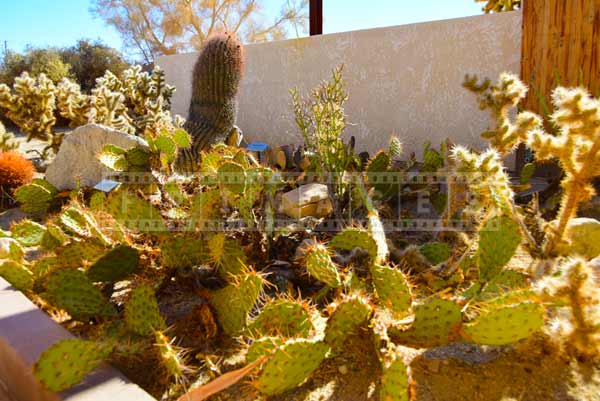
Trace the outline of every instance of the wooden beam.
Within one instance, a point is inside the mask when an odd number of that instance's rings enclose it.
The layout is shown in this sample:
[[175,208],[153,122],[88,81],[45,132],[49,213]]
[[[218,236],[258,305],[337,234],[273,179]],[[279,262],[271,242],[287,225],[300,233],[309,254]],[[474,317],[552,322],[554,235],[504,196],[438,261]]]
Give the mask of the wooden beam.
[[310,24],[310,35],[312,36],[317,35],[321,35],[323,32],[323,0],[310,0],[309,6]]

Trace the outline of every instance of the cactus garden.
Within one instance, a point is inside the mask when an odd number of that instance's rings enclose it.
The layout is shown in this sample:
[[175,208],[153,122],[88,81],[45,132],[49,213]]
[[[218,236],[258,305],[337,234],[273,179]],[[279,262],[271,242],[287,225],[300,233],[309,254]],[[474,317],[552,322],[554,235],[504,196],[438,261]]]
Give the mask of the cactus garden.
[[[149,72],[133,66],[120,78],[107,71],[88,95],[67,77],[55,85],[44,75],[19,77],[13,87],[0,84],[0,109],[28,137],[46,141],[43,157],[60,159],[61,146],[90,125],[131,137],[131,143],[102,143],[92,160],[102,170],[102,179],[91,185],[80,176],[71,187],[53,181],[51,172],[34,175],[34,166],[20,156],[1,127],[0,182],[3,194],[26,215],[0,234],[0,275],[74,336],[47,347],[33,367],[33,375],[47,391],[59,393],[78,385],[104,363],[112,365],[158,400],[381,400],[593,400],[600,390],[600,221],[583,212],[596,199],[600,169],[600,100],[581,88],[557,87],[552,93],[551,112],[542,117],[521,107],[529,88],[515,75],[503,72],[496,81],[467,75],[462,84],[493,122],[481,135],[487,147],[478,151],[450,141],[423,144],[423,155],[405,154],[400,135],[389,135],[389,146],[369,155],[345,129],[354,120],[344,109],[348,97],[342,64],[310,92],[291,88],[289,114],[295,120],[299,145],[252,152],[236,120],[236,97],[244,72],[244,47],[233,33],[220,33],[208,38],[194,65],[188,117],[170,114],[172,88],[159,67]],[[533,170],[546,163],[555,163],[561,171],[555,186],[531,192]],[[529,148],[532,160],[517,174],[509,174],[508,161],[519,146]],[[57,117],[67,122],[74,133],[55,130]]]

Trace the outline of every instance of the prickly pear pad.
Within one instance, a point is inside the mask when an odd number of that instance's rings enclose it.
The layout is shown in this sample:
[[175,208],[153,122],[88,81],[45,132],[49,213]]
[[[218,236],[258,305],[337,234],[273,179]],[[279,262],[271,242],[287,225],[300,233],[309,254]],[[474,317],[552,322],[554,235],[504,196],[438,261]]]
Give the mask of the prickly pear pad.
[[496,307],[478,317],[473,321],[465,325],[463,331],[465,337],[474,343],[485,345],[503,345],[516,342],[527,337],[536,331],[542,328],[544,321],[544,309],[542,305],[534,302],[523,302],[518,304],[507,306]]
[[36,246],[40,244],[44,235],[46,232],[46,227],[30,220],[23,220],[11,226],[12,237],[24,246]]
[[398,270],[388,266],[372,265],[370,269],[373,282],[376,292],[379,304],[393,312],[396,317],[399,317],[408,311],[411,305],[411,294],[409,284],[404,274]]
[[354,295],[352,296],[347,296],[339,302],[332,306],[333,311],[328,320],[325,332],[325,342],[333,348],[338,348],[342,346],[349,335],[350,335],[368,320],[372,312],[372,308],[367,299],[363,296]]
[[149,285],[141,285],[132,291],[130,297],[125,306],[125,321],[128,329],[142,336],[147,336],[153,333],[154,330],[160,330],[165,329],[166,325],[160,313],[154,291]]
[[137,270],[139,262],[139,252],[135,249],[131,247],[123,245],[118,245],[96,261],[87,271],[87,275],[93,282],[113,282],[121,280],[125,278]]
[[254,384],[261,393],[268,395],[275,395],[294,388],[304,382],[320,365],[329,350],[329,346],[320,341],[304,339],[294,339],[288,341],[277,350],[265,365],[261,374]]
[[366,250],[373,259],[377,257],[377,244],[370,234],[366,230],[355,228],[347,228],[334,236],[329,245],[333,248],[344,250],[352,250],[357,247]]
[[74,319],[83,320],[99,316],[112,316],[115,312],[112,306],[108,301],[86,276],[82,271],[71,269],[59,270],[51,274],[47,286],[47,292],[48,296],[54,305],[67,311]]
[[420,247],[420,252],[427,260],[427,261],[433,265],[436,265],[447,260],[452,255],[452,251],[449,245],[445,243],[441,242],[430,242]]
[[435,298],[425,303],[418,305],[414,308],[415,319],[411,327],[405,330],[400,330],[396,327],[390,328],[390,336],[395,343],[418,348],[426,348],[440,346],[449,343],[452,339],[453,335],[457,333],[462,321],[461,307],[448,299]]
[[110,344],[99,343],[77,339],[67,339],[56,343],[44,351],[34,366],[34,374],[48,390],[57,392],[64,390],[80,382],[87,374],[93,370],[105,359],[109,356],[113,348]]
[[519,225],[514,220],[507,216],[500,216],[489,219],[484,225],[479,234],[478,261],[480,279],[486,281],[490,280],[498,274],[504,266],[508,263],[515,253],[521,241],[521,235]]
[[303,304],[289,300],[275,300],[268,303],[254,321],[250,323],[248,328],[251,333],[258,336],[280,335],[287,338],[294,337],[307,337],[313,328],[310,314]]
[[252,344],[248,349],[246,356],[246,362],[249,363],[253,362],[262,356],[266,356],[270,355],[284,343],[284,340],[280,337],[263,337],[255,340]]
[[2,277],[18,290],[23,291],[30,289],[33,285],[33,276],[32,272],[20,263],[10,260],[5,260],[0,266],[0,276]]
[[319,281],[320,281],[332,288],[337,288],[341,286],[342,282],[336,266],[333,262],[329,253],[329,250],[323,245],[318,243],[310,246],[304,257],[304,263],[309,274]]
[[382,365],[382,370],[381,385],[379,393],[379,401],[409,401],[409,380],[407,367],[398,354],[393,355],[387,355]]
[[236,278],[236,282],[228,285],[214,293],[212,298],[211,303],[216,312],[218,320],[225,334],[230,335],[236,335],[245,327],[248,314],[256,303],[262,290],[263,280],[258,274],[251,272]]

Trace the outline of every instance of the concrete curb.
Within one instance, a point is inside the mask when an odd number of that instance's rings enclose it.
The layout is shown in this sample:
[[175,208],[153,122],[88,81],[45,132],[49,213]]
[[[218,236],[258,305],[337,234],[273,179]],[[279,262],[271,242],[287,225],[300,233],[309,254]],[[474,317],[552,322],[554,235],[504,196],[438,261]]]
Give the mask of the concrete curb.
[[[58,340],[74,338],[68,331],[55,322],[24,295],[0,277],[0,334],[28,365],[32,365],[43,351]],[[131,382],[120,372],[108,364],[104,364],[85,378],[83,382],[60,394],[61,398],[65,401],[154,401],[153,397]]]

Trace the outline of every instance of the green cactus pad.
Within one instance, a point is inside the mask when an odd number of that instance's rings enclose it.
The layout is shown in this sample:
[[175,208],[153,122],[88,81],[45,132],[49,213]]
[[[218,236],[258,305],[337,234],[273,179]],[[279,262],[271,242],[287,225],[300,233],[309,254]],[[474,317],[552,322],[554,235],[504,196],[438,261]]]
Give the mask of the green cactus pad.
[[40,245],[43,237],[47,229],[42,225],[37,223],[30,220],[25,219],[11,226],[12,237],[24,246],[28,247]]
[[374,287],[376,291],[377,297],[380,305],[392,311],[396,317],[400,317],[408,311],[411,305],[411,297],[410,286],[404,274],[399,270],[386,266],[372,265],[370,269]]
[[245,170],[243,166],[237,163],[233,162],[225,162],[218,168],[218,180],[222,187],[230,191],[235,194],[243,195],[246,185],[245,183],[246,179],[246,175]]
[[189,133],[183,129],[176,129],[172,134],[172,138],[176,144],[179,148],[185,148],[190,147],[192,143],[192,139]]
[[32,288],[33,284],[33,276],[32,272],[20,263],[11,260],[7,260],[0,264],[0,276],[10,283],[12,286],[21,291],[24,291]]
[[30,269],[36,279],[43,277],[53,271],[59,266],[58,262],[58,258],[54,256],[47,256],[36,260],[32,265]]
[[89,205],[89,206],[91,210],[96,211],[104,210],[105,205],[106,201],[107,198],[105,193],[100,191],[97,191],[92,194],[90,198]]
[[[565,242],[558,244],[556,251],[561,255],[579,255],[587,259],[592,259],[600,255],[600,221],[590,218],[579,217],[571,219],[567,225],[565,232]],[[557,221],[550,222],[550,228],[557,228]]]
[[230,280],[232,276],[236,276],[242,273],[246,267],[247,258],[244,250],[236,240],[227,238],[223,233],[217,233],[210,238],[207,243],[208,252],[211,260],[221,278],[226,280]]
[[129,164],[136,167],[144,167],[148,166],[150,159],[150,153],[145,149],[141,147],[137,146],[127,150],[125,157],[128,163]]
[[280,337],[262,337],[255,340],[252,344],[248,349],[246,356],[246,363],[251,363],[263,356],[268,356],[275,352],[285,341]]
[[355,228],[347,228],[334,236],[329,245],[335,249],[348,250],[352,250],[357,247],[366,250],[372,258],[377,258],[377,244],[373,238],[366,230]]
[[62,212],[60,216],[60,220],[64,227],[73,233],[81,237],[87,238],[92,236],[90,229],[90,221],[87,217],[82,211],[77,208],[73,207],[69,207]]
[[46,250],[51,251],[63,245],[67,242],[69,238],[59,226],[55,224],[51,223],[47,223],[46,227],[47,229],[42,238],[40,245]]
[[56,189],[53,191],[49,188],[38,181],[34,180],[32,183],[19,187],[15,192],[15,198],[21,205],[22,210],[27,213],[38,213],[45,212],[50,206],[56,193]]
[[304,257],[304,264],[309,274],[314,278],[332,288],[336,288],[341,287],[342,283],[337,267],[332,261],[329,250],[323,245],[318,243],[310,246]]
[[479,316],[471,322],[464,325],[463,333],[465,338],[475,343],[483,345],[503,345],[513,343],[526,338],[543,327],[544,323],[544,309],[542,305],[534,302],[523,302],[518,304],[506,306],[499,306],[493,305],[491,309]]
[[57,342],[43,352],[34,366],[34,374],[47,389],[53,391],[57,392],[65,390],[82,381],[86,375],[95,369],[106,359],[110,356],[113,346],[108,344],[82,340],[78,339],[68,339]]
[[398,354],[393,355],[387,355],[384,362],[382,364],[382,369],[381,386],[379,392],[379,401],[409,401],[409,382],[408,369]]
[[432,242],[423,245],[419,248],[420,252],[426,259],[429,263],[433,265],[437,265],[447,260],[452,255],[452,251],[449,245],[445,243],[441,242]]
[[515,253],[521,241],[521,235],[519,225],[509,217],[505,216],[500,216],[489,219],[484,225],[479,234],[478,261],[479,273],[480,279],[486,281],[490,280],[495,276],[500,273],[501,269],[508,263]]
[[177,146],[175,142],[171,136],[166,134],[160,134],[153,142],[152,140],[151,146],[154,146],[157,151],[160,152],[161,161],[166,164],[172,163],[175,159],[177,152]]
[[126,191],[118,191],[111,194],[108,199],[107,210],[117,221],[129,229],[136,231],[147,232],[162,232],[166,231],[166,226],[159,210],[152,206],[148,201],[141,199],[135,195]]
[[0,259],[8,259],[16,261],[21,261],[25,253],[24,249],[22,247],[19,242],[12,238],[8,237],[2,237],[0,240]]
[[121,280],[125,278],[136,271],[139,263],[139,252],[135,249],[131,247],[123,245],[118,245],[100,258],[86,271],[87,275],[93,282],[113,282]]
[[128,329],[137,334],[143,336],[147,336],[151,334],[156,330],[163,330],[166,326],[165,321],[161,316],[154,291],[149,285],[140,285],[132,291],[128,300],[125,305],[125,321]]
[[287,338],[294,337],[308,337],[313,327],[310,314],[308,308],[300,303],[289,300],[275,300],[266,304],[266,305],[256,319],[249,324],[248,329],[253,335],[258,336],[280,335]]
[[178,236],[172,237],[161,243],[160,247],[161,251],[161,263],[164,268],[188,268],[206,263],[208,259],[206,252],[206,247],[203,241],[196,236],[191,236]]
[[96,241],[92,239],[87,240],[71,242],[64,246],[56,249],[56,254],[62,267],[67,267],[78,268],[87,263],[92,263],[102,256],[107,251],[104,247]]
[[78,270],[67,269],[56,271],[49,276],[47,287],[47,295],[50,301],[56,306],[68,312],[74,319],[83,320],[99,316],[111,316],[115,314],[115,310],[108,301],[86,276],[84,273]]
[[383,151],[379,151],[368,163],[366,167],[366,172],[383,172],[387,171],[390,165],[390,157]]
[[449,343],[458,332],[462,321],[462,315],[460,306],[451,301],[439,298],[433,298],[427,302],[414,307],[414,321],[408,329],[401,330],[396,327],[391,327],[389,331],[390,336],[394,342],[403,345],[418,348],[427,348],[440,346]]
[[101,152],[96,156],[100,163],[112,170],[117,171],[126,171],[129,165],[126,157],[126,153],[125,149],[112,144],[108,144],[103,147]]
[[329,307],[333,310],[328,319],[325,331],[325,337],[324,341],[333,348],[339,349],[344,343],[348,336],[352,334],[369,319],[372,313],[372,308],[368,301],[365,297],[357,295],[346,296],[339,302],[335,303]]
[[282,393],[300,385],[319,367],[329,350],[329,346],[324,343],[306,339],[294,339],[289,340],[278,349],[264,366],[261,374],[254,384],[257,389],[262,393],[270,396]]
[[212,298],[211,303],[216,312],[217,317],[223,331],[228,335],[235,335],[245,328],[248,314],[256,303],[262,290],[263,280],[260,276],[255,273],[251,272],[236,277],[236,283],[230,284],[214,293]]

